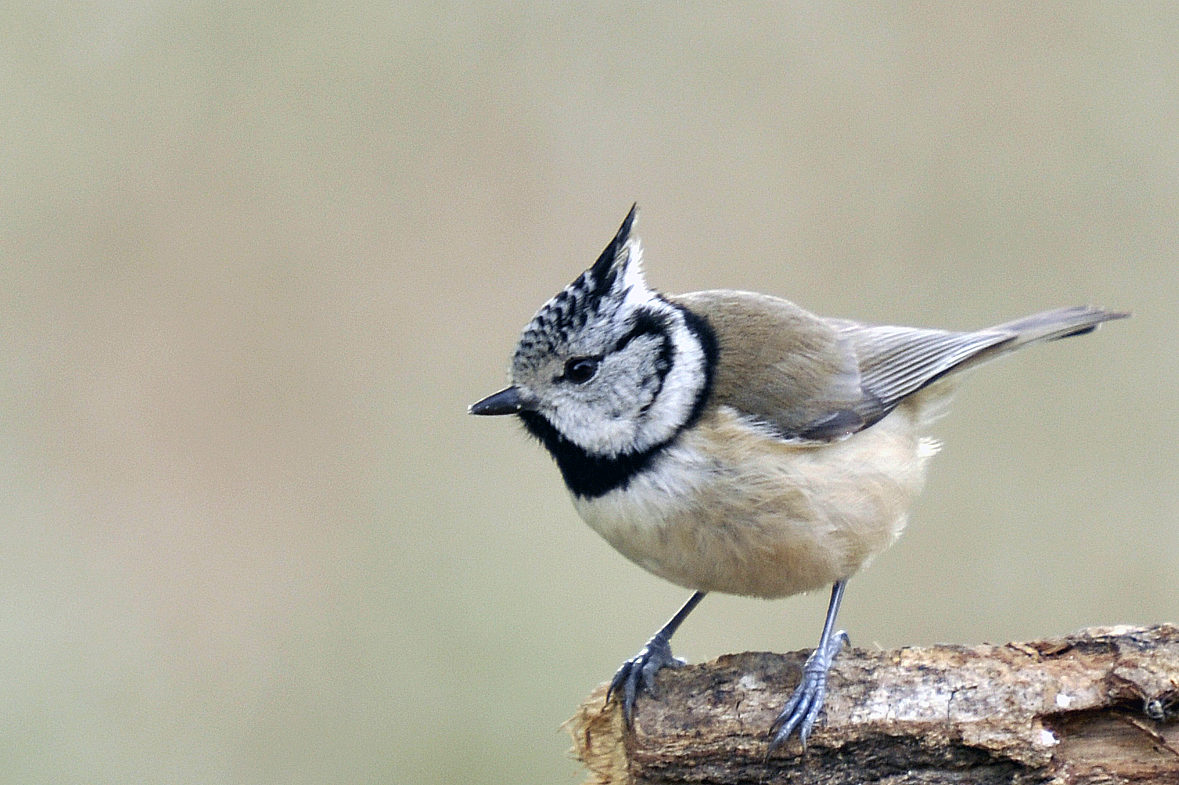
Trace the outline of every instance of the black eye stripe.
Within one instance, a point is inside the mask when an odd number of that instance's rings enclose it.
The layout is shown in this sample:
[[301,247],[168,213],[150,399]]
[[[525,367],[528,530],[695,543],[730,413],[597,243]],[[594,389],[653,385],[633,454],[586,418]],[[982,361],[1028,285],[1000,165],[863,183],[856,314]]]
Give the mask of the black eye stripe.
[[617,341],[612,351],[617,352],[622,351],[627,345],[638,337],[651,335],[667,341],[667,326],[663,317],[650,311],[642,310],[636,315],[635,324],[630,330]]
[[[616,342],[610,353],[622,352],[634,339],[645,336],[653,336],[660,341],[659,357],[657,361],[657,371],[661,378],[670,366],[671,345],[668,338],[666,321],[661,315],[644,310],[639,312],[631,329]],[[565,363],[561,375],[554,377],[554,381],[566,381],[581,385],[593,378],[597,373],[602,357],[598,356],[581,356],[568,359]]]

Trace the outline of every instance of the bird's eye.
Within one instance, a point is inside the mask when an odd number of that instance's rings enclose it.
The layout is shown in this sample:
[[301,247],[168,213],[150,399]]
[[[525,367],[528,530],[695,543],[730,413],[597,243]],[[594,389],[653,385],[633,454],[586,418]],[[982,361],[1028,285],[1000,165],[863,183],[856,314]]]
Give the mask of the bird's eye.
[[565,364],[564,369],[564,378],[567,380],[576,384],[582,384],[589,381],[596,374],[599,364],[599,359],[590,357],[577,357],[569,359]]

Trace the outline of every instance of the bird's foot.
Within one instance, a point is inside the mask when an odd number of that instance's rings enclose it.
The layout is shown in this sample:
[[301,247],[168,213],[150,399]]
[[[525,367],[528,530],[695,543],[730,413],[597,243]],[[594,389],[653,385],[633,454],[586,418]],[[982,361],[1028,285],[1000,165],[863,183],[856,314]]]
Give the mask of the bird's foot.
[[659,670],[665,667],[679,668],[686,664],[685,660],[673,656],[668,637],[661,632],[652,637],[640,652],[621,666],[612,679],[607,695],[607,701],[617,695],[621,701],[624,719],[628,727],[632,726],[635,701],[638,695],[645,692],[653,697],[657,697],[655,679]]
[[807,739],[816,721],[824,702],[827,686],[828,672],[833,661],[844,645],[850,641],[845,631],[839,631],[830,638],[825,647],[817,648],[808,658],[804,665],[801,679],[795,690],[770,729],[772,735],[767,754],[771,754],[788,739],[796,729],[804,751]]

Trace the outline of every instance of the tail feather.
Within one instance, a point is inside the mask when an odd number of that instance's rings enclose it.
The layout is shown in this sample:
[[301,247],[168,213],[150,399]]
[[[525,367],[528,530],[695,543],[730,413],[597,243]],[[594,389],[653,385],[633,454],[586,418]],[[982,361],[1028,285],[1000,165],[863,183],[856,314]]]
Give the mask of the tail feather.
[[1103,322],[1129,317],[1131,313],[1110,311],[1090,306],[1075,306],[1043,312],[992,327],[985,332],[1002,332],[1014,334],[1012,340],[1003,344],[1001,348],[1002,352],[1010,351],[1035,342],[1056,340],[1092,332]]
[[1103,322],[1127,317],[1131,314],[1085,306],[1078,306],[1039,313],[976,332],[955,332],[884,326],[878,327],[855,325],[847,329],[858,356],[861,386],[872,393],[855,409],[865,423],[872,423],[884,416],[901,400],[953,374],[957,374],[1033,343],[1054,340],[1092,332]]

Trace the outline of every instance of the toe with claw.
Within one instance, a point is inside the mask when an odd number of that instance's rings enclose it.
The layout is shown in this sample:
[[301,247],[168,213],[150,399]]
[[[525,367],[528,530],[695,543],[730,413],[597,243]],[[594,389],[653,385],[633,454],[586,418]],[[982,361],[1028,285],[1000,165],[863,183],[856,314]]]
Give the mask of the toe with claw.
[[828,673],[834,658],[848,641],[846,632],[840,631],[831,636],[826,645],[815,650],[806,660],[800,682],[770,729],[772,736],[769,744],[768,755],[772,753],[785,742],[796,729],[804,751],[807,740],[822,708],[826,693]]
[[655,635],[636,656],[626,661],[614,675],[607,693],[607,701],[617,695],[621,702],[625,721],[628,727],[632,725],[635,701],[638,695],[645,692],[653,697],[656,696],[655,678],[659,670],[665,667],[679,668],[685,664],[684,660],[673,655],[668,637],[661,634]]

